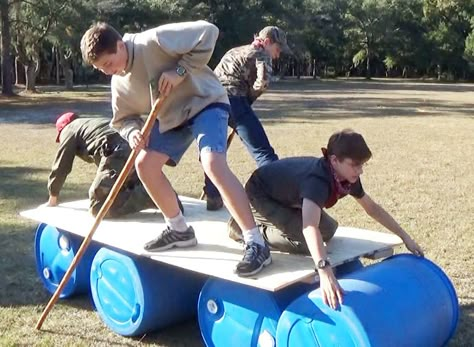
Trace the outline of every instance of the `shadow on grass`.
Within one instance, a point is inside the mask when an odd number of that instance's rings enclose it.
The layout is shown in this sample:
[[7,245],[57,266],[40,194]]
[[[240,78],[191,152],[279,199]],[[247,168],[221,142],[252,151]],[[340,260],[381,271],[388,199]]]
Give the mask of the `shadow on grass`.
[[2,251],[2,261],[0,264],[0,274],[3,278],[0,282],[0,305],[5,307],[29,305],[34,304],[41,304],[46,303],[50,295],[43,289],[43,285],[36,272],[34,252],[34,228],[19,228],[18,225],[12,224],[1,223],[0,226],[1,235],[0,240],[0,248]]
[[453,338],[448,345],[450,347],[455,347],[462,346],[471,347],[473,342],[472,337],[474,329],[474,303],[472,304],[466,304],[460,306],[460,313],[459,324]]
[[[48,302],[52,295],[45,288],[36,270],[36,260],[34,252],[34,245],[35,233],[37,226],[20,228],[15,224],[0,223],[0,247],[3,261],[0,264],[0,274],[2,278],[0,282],[0,306],[6,307],[32,305],[39,305],[43,306]],[[65,299],[60,299],[60,303],[80,309],[89,310],[93,310],[90,295],[86,294],[76,296]]]
[[[0,248],[1,252],[0,273],[1,278],[0,285],[0,306],[17,306],[46,303],[51,295],[44,289],[41,281],[36,272],[34,250],[34,244],[35,232],[38,224],[34,222],[29,222],[17,215],[21,210],[44,203],[47,199],[46,177],[50,171],[42,168],[16,167],[9,166],[4,160],[0,164],[1,168],[0,173],[0,195],[2,199],[0,214]],[[88,186],[69,184],[63,195],[65,199],[78,195],[78,192],[83,192],[82,196],[87,196]],[[37,179],[38,175],[45,179]]]
[[[289,123],[301,120],[312,121],[342,118],[382,117],[437,116],[453,115],[458,116],[474,117],[471,112],[474,104],[469,102],[471,98],[467,93],[474,92],[474,85],[433,83],[416,81],[390,80],[333,80],[317,81],[309,79],[303,80],[288,79],[272,84],[271,90],[253,106],[260,118],[269,120],[273,119],[281,123]],[[59,90],[55,92],[48,91],[46,97],[27,98],[17,97],[6,103],[2,101],[2,110],[0,110],[0,123],[12,123],[41,124],[53,123],[58,115],[68,111],[73,111],[84,117],[112,117],[108,89],[104,88],[89,89],[80,88],[72,93]],[[455,95],[465,100],[441,100],[435,93],[466,94],[465,98],[461,95]]]
[[[142,344],[157,344],[165,346],[182,347],[201,347],[205,346],[201,337],[199,326],[196,320],[189,320],[165,328],[161,330],[139,336],[126,338],[131,342],[122,342],[114,341],[113,346],[136,346]],[[88,334],[83,335],[76,333],[69,333],[63,330],[59,331],[54,330],[42,329],[43,332],[48,333],[56,337],[71,337],[81,339],[92,343],[105,344],[111,343],[107,339],[103,339],[92,337]],[[186,333],[183,335],[183,330]]]
[[[376,78],[368,80],[364,78],[353,78],[343,79],[345,78],[317,80],[307,78],[299,80],[292,78],[284,78],[277,83],[271,84],[277,89],[285,89],[287,85],[297,84],[304,86],[315,86],[320,85],[325,86],[329,93],[341,88],[345,89],[349,86],[355,90],[384,91],[386,92],[404,90],[412,91],[443,92],[454,92],[459,93],[470,92],[474,92],[474,84],[468,83],[443,83],[436,81],[425,81],[417,79],[386,79]],[[321,87],[320,90],[324,92],[326,90]]]
[[376,97],[369,97],[356,100],[352,97],[345,98],[337,97],[319,98],[315,97],[306,99],[289,97],[282,100],[283,98],[276,100],[267,100],[263,99],[255,104],[254,108],[259,117],[268,122],[293,123],[304,121],[313,122],[336,119],[369,118],[404,117],[437,116],[457,116],[473,118],[472,110],[474,103],[466,103],[443,101],[436,102],[432,100],[426,100],[422,98],[413,98],[401,100],[394,100],[390,98]]
[[[48,197],[47,184],[47,178],[50,172],[49,169],[33,167],[13,167],[0,160],[0,167],[2,167],[0,174],[0,195],[7,205],[9,201],[14,202],[14,207],[19,211],[28,207],[35,206],[46,202]],[[61,192],[61,201],[67,201],[74,198],[87,198],[89,186],[85,184],[78,184],[68,183]],[[36,178],[39,174],[43,179]]]
[[[49,173],[49,170],[43,168],[29,167],[16,167],[6,166],[4,162],[0,162],[1,169],[0,174],[0,196],[5,200],[15,200],[15,204],[17,208],[23,208],[25,204],[29,205],[41,202],[40,197],[44,197],[42,201],[46,201],[48,195],[46,185],[46,179]],[[41,181],[32,177],[38,174],[45,177],[45,180]]]
[[[147,334],[141,337],[135,337],[134,340],[138,342],[147,343],[156,343],[163,344],[164,346],[187,347],[201,347],[206,346],[202,340],[200,329],[196,317],[196,319],[178,323],[161,330]],[[185,338],[183,338],[183,331],[185,331]]]

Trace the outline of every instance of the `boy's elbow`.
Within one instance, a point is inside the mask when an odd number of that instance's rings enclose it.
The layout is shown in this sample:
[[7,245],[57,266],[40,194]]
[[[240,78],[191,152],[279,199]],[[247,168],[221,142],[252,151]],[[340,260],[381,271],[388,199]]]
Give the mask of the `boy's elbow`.
[[219,28],[214,24],[204,20],[199,20],[198,22],[201,27],[204,28],[205,32],[212,37],[216,37],[216,40],[219,35]]

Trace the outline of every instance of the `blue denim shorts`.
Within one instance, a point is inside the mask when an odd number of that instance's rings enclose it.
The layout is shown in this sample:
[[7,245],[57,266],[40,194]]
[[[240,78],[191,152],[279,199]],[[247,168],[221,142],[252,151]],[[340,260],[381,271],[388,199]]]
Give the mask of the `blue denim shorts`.
[[226,143],[229,112],[219,105],[215,105],[205,109],[179,127],[169,130],[163,133],[159,133],[159,121],[157,120],[151,132],[149,141],[148,148],[169,156],[170,160],[168,164],[174,166],[178,164],[183,155],[195,138],[199,149],[199,154],[206,152],[226,153]]

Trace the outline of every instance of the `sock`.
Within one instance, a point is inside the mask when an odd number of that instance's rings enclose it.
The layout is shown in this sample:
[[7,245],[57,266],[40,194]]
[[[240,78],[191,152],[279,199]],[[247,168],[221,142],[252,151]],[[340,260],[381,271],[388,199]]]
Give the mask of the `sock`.
[[188,227],[188,226],[184,217],[181,212],[180,210],[177,216],[170,218],[165,217],[166,224],[168,225],[170,229],[171,229],[178,232],[183,232],[187,231]]
[[262,235],[261,234],[258,227],[254,227],[253,229],[245,231],[243,233],[244,240],[245,244],[249,244],[247,243],[254,242],[260,244],[261,246],[265,246],[265,242]]

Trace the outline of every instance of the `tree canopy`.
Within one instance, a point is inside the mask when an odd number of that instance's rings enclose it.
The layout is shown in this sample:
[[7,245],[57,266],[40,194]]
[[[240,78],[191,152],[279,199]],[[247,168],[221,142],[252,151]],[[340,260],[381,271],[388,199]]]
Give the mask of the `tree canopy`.
[[70,89],[74,83],[92,82],[105,78],[82,63],[79,45],[80,38],[89,25],[97,21],[107,21],[121,32],[137,32],[165,23],[190,20],[205,19],[217,25],[222,30],[210,65],[215,65],[225,52],[232,47],[251,42],[254,34],[267,25],[278,25],[287,31],[294,55],[285,57],[280,65],[280,74],[298,74],[323,75],[330,71],[334,75],[361,76],[433,77],[440,79],[471,79],[474,74],[474,0],[73,0],[0,0],[2,79],[2,93],[11,94],[13,81],[24,81],[27,89],[34,91],[37,79],[39,83],[64,83]]

